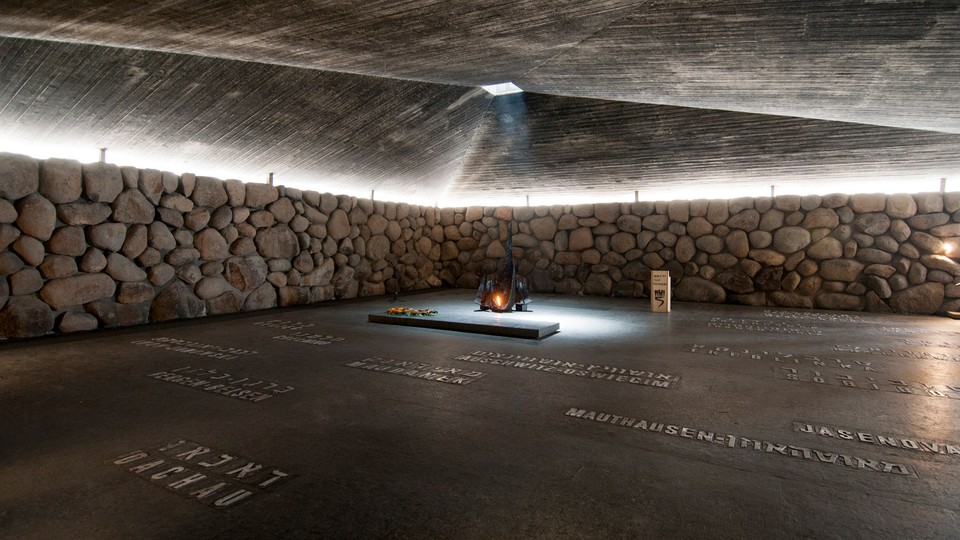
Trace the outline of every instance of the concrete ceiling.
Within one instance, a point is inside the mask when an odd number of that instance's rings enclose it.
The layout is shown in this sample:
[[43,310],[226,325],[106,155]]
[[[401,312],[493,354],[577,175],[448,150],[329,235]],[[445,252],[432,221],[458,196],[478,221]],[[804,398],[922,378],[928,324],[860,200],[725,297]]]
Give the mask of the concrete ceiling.
[[[0,118],[6,137],[23,142],[88,142],[127,155],[172,159],[195,172],[258,180],[273,170],[281,182],[328,191],[366,193],[373,188],[395,199],[435,200],[443,196],[464,199],[586,190],[608,192],[720,182],[797,184],[821,178],[885,176],[914,180],[960,172],[960,1],[831,0],[827,1],[557,0],[383,0],[370,2],[174,0],[158,1],[2,0],[0,26]],[[511,80],[532,94],[493,100],[475,86]]]

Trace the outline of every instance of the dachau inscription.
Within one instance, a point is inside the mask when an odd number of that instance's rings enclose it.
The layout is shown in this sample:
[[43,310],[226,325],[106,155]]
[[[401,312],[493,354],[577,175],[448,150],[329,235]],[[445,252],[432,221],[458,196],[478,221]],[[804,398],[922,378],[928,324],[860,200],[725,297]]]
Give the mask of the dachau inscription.
[[857,378],[847,374],[825,373],[819,370],[801,371],[794,368],[781,367],[775,370],[774,376],[778,379],[792,381],[837,386],[846,388],[888,392],[938,398],[960,399],[960,385],[954,385],[932,384],[894,379],[879,379],[871,377]]
[[467,385],[486,375],[485,373],[477,371],[471,371],[450,367],[376,357],[372,357],[346,364],[349,367],[398,375],[456,385]]
[[658,388],[675,389],[680,381],[680,377],[675,375],[601,365],[577,363],[547,358],[542,358],[484,351],[476,351],[472,353],[455,357],[454,360],[484,364],[504,366],[541,372],[575,376]]
[[829,465],[838,465],[854,469],[899,475],[912,475],[912,471],[906,465],[882,460],[876,460],[799,446],[790,445],[733,435],[726,435],[694,428],[675,425],[572,407],[565,412],[566,416],[632,429],[636,432],[656,433],[662,435],[678,437],[729,449],[746,449],[773,455]]
[[212,369],[196,368],[186,366],[169,371],[163,371],[147,374],[150,378],[242,400],[253,402],[259,402],[290,391],[296,389],[292,386],[285,385],[275,382],[259,380],[254,381],[248,378],[236,378],[231,374]]
[[232,453],[225,452],[184,440],[178,440],[156,448],[131,452],[112,460],[113,464],[121,467],[141,478],[168,490],[196,500],[214,508],[223,509],[260,496],[289,481],[293,476],[288,472],[277,467],[263,464]]
[[750,331],[754,332],[771,333],[794,335],[822,335],[822,330],[817,327],[786,322],[759,320],[736,318],[728,318],[714,317],[707,324],[708,328]]
[[793,421],[793,430],[800,433],[813,434],[825,438],[848,440],[885,447],[900,448],[919,452],[955,456],[960,456],[960,444],[956,443],[934,442],[925,440],[894,435],[880,435],[847,428],[814,425],[808,423]]
[[221,359],[233,359],[239,356],[257,354],[255,351],[233,348],[228,348],[188,341],[179,339],[163,337],[133,341],[132,344],[148,347],[164,349],[185,354]]
[[710,347],[706,345],[692,344],[694,345],[685,345],[681,348],[682,352],[711,355],[723,358],[740,358],[790,364],[808,364],[820,367],[833,367],[848,370],[854,370],[881,373],[886,370],[879,366],[874,366],[872,362],[859,360],[855,361],[842,360],[838,358],[822,357],[812,355],[762,351],[743,348],[733,348],[721,346]]

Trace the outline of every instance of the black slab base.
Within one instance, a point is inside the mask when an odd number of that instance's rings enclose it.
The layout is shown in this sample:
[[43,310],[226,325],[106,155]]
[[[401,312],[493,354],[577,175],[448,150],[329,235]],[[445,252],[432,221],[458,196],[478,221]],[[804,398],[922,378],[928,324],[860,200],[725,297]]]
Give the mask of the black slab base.
[[559,331],[559,322],[527,320],[508,315],[500,316],[490,313],[476,313],[474,314],[458,314],[451,316],[438,315],[417,317],[383,314],[368,314],[368,321],[378,323],[430,328],[507,337],[513,337],[529,339],[542,339]]

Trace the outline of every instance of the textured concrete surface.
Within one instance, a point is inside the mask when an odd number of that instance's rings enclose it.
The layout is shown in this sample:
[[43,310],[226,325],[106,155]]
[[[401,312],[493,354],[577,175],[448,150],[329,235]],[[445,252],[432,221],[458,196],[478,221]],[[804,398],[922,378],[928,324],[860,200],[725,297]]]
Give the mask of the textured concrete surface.
[[0,344],[0,538],[368,538],[957,537],[960,434],[955,422],[960,394],[960,327],[954,319],[675,303],[671,314],[652,314],[644,300],[537,296],[525,317],[560,321],[561,332],[537,341],[367,323],[367,316],[397,305],[446,311],[473,301],[471,291],[440,291],[391,299],[385,297]]

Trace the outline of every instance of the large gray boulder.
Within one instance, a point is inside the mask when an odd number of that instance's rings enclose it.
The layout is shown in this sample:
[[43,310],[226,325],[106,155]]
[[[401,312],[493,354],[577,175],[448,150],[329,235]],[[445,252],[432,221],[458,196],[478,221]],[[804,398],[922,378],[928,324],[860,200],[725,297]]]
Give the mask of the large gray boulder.
[[79,199],[82,194],[82,173],[81,164],[74,160],[52,158],[43,161],[40,167],[39,187],[38,192],[54,204],[70,203]]
[[122,175],[119,167],[115,165],[106,163],[82,164],[82,171],[84,194],[90,201],[111,204],[123,190],[124,186]]
[[34,159],[24,155],[5,153],[0,153],[0,197],[13,201],[17,200],[37,191],[39,186],[39,163]]
[[263,283],[248,295],[242,307],[242,311],[249,311],[272,308],[277,306],[278,301],[276,289],[269,283]]
[[126,237],[127,229],[125,225],[120,223],[104,223],[88,228],[88,240],[91,245],[100,249],[111,252],[116,252],[121,250]]
[[276,187],[268,184],[249,183],[245,185],[245,206],[252,209],[256,209],[263,208],[267,205],[279,199],[279,193]]
[[211,228],[207,228],[198,233],[195,237],[194,242],[194,246],[199,250],[201,259],[207,261],[213,261],[226,259],[230,256],[229,247],[223,236],[215,229]]
[[102,223],[112,214],[112,210],[109,205],[100,203],[69,203],[57,205],[57,215],[60,220],[69,225],[94,225]]
[[294,232],[286,225],[281,224],[270,228],[261,229],[257,233],[254,241],[260,254],[264,257],[271,258],[282,258],[289,259],[295,256],[300,250],[300,245],[299,240]]
[[801,227],[791,226],[779,228],[774,234],[772,248],[784,254],[788,254],[796,252],[804,248],[810,244],[811,240],[811,236],[809,230]]
[[16,223],[21,232],[42,241],[49,240],[56,225],[56,209],[52,203],[37,193],[33,193],[15,203],[18,214]]
[[150,306],[150,317],[153,322],[160,322],[169,320],[202,317],[205,313],[205,303],[193,293],[190,287],[178,280],[174,280],[159,293]]
[[896,313],[911,314],[933,314],[937,312],[944,298],[944,285],[937,283],[927,283],[904,289],[893,293],[890,298],[889,305]]
[[107,257],[107,262],[106,273],[115,280],[121,282],[137,282],[147,280],[147,273],[135,263],[129,259],[118,253],[110,253]]
[[17,212],[13,204],[5,199],[0,198],[0,224],[7,224],[14,223],[18,216]]
[[119,303],[109,299],[103,299],[86,304],[84,308],[88,313],[93,315],[99,320],[102,327],[107,328],[130,326],[149,323],[150,309],[150,303],[146,302],[138,303]]
[[51,331],[54,325],[54,317],[48,305],[33,297],[11,297],[0,311],[0,339],[23,338],[41,336]]
[[61,310],[71,306],[79,305],[105,298],[112,297],[116,289],[115,281],[107,275],[102,273],[96,274],[87,274],[51,280],[46,283],[40,292],[41,298],[56,310]]
[[697,277],[686,277],[680,281],[673,292],[674,299],[681,301],[716,303],[724,303],[726,299],[726,293],[722,287],[716,283]]
[[251,291],[263,284],[269,271],[267,264],[262,257],[256,256],[249,256],[245,257],[233,257],[227,260],[225,264],[224,276],[229,283],[235,288],[241,291]]
[[112,217],[113,221],[130,224],[149,224],[153,222],[156,214],[156,208],[138,189],[128,189],[117,196],[112,205],[113,210]]
[[196,206],[208,208],[217,208],[224,205],[229,201],[224,182],[216,178],[204,176],[197,176],[191,197]]

